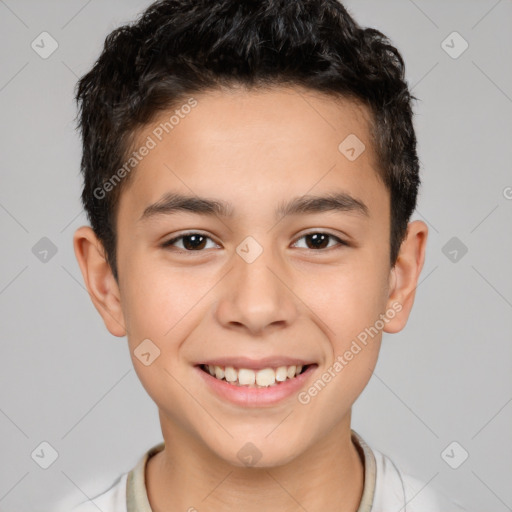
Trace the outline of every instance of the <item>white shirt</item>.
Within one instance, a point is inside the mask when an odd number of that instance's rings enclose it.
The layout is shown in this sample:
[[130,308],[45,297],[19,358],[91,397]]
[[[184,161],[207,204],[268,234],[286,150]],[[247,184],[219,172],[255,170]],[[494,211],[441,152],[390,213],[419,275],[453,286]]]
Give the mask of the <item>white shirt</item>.
[[[451,501],[445,496],[432,490],[421,481],[400,471],[388,457],[375,449],[371,449],[366,442],[352,429],[352,439],[364,462],[364,482],[362,499],[356,512],[458,512],[467,511],[462,506]],[[135,512],[152,512],[148,498],[145,483],[145,471],[147,460],[153,455],[164,449],[163,442],[148,450],[130,472],[120,475],[110,488],[94,498],[78,505],[71,512]]]

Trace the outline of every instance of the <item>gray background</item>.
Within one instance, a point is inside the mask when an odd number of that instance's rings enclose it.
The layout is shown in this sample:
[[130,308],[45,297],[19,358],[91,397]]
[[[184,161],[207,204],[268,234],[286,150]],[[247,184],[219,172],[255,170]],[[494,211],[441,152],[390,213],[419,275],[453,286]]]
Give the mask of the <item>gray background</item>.
[[[512,156],[512,1],[353,0],[345,3],[360,24],[381,29],[398,47],[407,62],[407,79],[420,100],[415,107],[423,183],[414,219],[423,219],[430,227],[427,256],[409,323],[400,334],[384,334],[383,349],[374,375],[354,408],[353,426],[370,445],[390,455],[401,468],[477,510],[501,512],[512,509],[512,269]],[[72,247],[72,232],[86,221],[79,200],[81,181],[79,174],[80,144],[75,131],[73,89],[78,77],[88,70],[98,55],[106,35],[118,25],[134,18],[149,2],[132,0],[17,1],[0,1],[0,105],[1,111],[0,208],[1,246],[0,287],[1,341],[0,410],[0,511],[63,510],[106,489],[120,473],[130,470],[146,449],[162,440],[156,408],[141,386],[132,367],[125,339],[109,335],[86,293]],[[59,43],[56,51],[44,60],[30,45],[45,30]],[[44,456],[36,457],[44,440],[58,452],[58,459],[46,470],[38,465],[50,462],[51,451],[43,446]],[[444,50],[459,53],[463,41],[452,37],[443,42],[455,30],[470,44],[467,50],[455,59]],[[51,240],[58,252],[44,256],[44,236]],[[445,456],[441,453],[455,440],[458,444]],[[462,459],[465,449],[470,456],[455,470]]]

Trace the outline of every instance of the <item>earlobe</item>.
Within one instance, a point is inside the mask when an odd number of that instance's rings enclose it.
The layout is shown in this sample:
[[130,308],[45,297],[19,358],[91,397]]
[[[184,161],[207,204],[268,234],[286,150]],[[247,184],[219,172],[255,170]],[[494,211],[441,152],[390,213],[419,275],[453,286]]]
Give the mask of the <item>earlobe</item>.
[[73,239],[74,250],[87,289],[94,305],[102,317],[109,332],[115,336],[121,337],[126,335],[126,329],[121,304],[119,288],[111,269],[105,257],[103,246],[91,228],[87,226],[82,226],[76,230]]
[[414,221],[408,224],[407,235],[401,246],[399,255],[396,263],[393,269],[391,270],[389,294],[387,305],[387,310],[394,310],[394,316],[385,325],[384,332],[395,333],[400,331],[405,327],[414,302],[415,294],[420,274],[423,267],[425,257],[426,245],[428,234],[428,226],[422,221]]

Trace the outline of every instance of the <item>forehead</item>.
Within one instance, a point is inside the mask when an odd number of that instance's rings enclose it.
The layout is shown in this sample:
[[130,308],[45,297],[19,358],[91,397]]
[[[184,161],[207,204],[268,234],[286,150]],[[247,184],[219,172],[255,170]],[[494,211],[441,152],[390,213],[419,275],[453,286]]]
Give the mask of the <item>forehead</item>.
[[167,192],[222,198],[233,205],[238,199],[240,214],[249,201],[274,200],[281,203],[288,196],[310,195],[331,190],[347,189],[352,195],[378,206],[386,207],[387,191],[378,177],[375,165],[376,161],[370,136],[370,116],[366,108],[356,101],[293,87],[254,90],[232,89],[211,91],[185,98],[183,102],[160,114],[137,134],[134,150],[151,140],[152,149],[139,161],[125,190],[121,195],[121,203],[130,202],[130,210],[141,215],[148,205],[157,201]]

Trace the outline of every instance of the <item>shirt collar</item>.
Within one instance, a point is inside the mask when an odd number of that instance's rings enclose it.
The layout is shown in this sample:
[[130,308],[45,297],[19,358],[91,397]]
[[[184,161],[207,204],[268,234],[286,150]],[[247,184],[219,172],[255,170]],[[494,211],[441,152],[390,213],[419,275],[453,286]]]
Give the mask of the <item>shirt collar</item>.
[[[149,458],[164,449],[166,443],[162,442],[148,450],[133,469],[128,473],[127,480],[126,496],[127,500],[127,512],[152,512],[149,501],[145,481],[145,471],[147,462]],[[371,512],[375,493],[376,471],[376,463],[374,453],[362,438],[353,430],[351,430],[351,438],[363,461],[364,467],[364,483],[362,497],[357,512]]]

